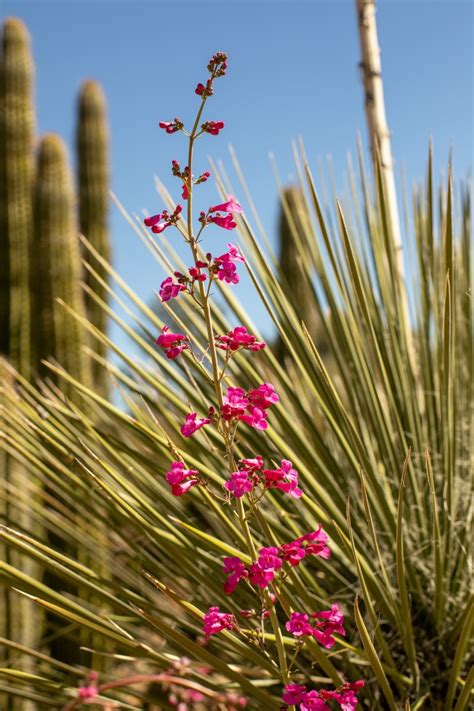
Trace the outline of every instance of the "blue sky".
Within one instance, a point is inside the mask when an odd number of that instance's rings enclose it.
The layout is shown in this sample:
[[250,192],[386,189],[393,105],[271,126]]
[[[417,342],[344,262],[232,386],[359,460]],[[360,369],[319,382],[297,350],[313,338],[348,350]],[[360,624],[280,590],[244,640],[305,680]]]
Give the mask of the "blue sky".
[[[284,180],[293,173],[290,140],[302,134],[311,163],[331,153],[337,182],[341,186],[347,150],[354,151],[356,131],[366,136],[362,92],[358,71],[359,51],[353,0],[231,0],[227,1],[57,0],[2,0],[1,14],[22,17],[32,34],[37,73],[36,87],[39,132],[58,131],[73,148],[75,99],[81,81],[91,76],[102,83],[107,96],[112,139],[112,187],[129,211],[156,210],[160,207],[152,181],[155,173],[175,189],[168,169],[172,158],[184,159],[185,143],[178,135],[168,136],[157,128],[158,120],[178,116],[190,121],[196,108],[195,84],[204,78],[208,57],[218,49],[229,54],[229,75],[218,83],[207,118],[225,120],[225,132],[202,143],[199,166],[205,171],[207,154],[230,166],[227,145],[233,143],[268,232],[275,231],[277,195],[267,154],[274,151]],[[437,171],[444,170],[449,150],[453,146],[456,173],[465,173],[472,164],[473,76],[473,3],[456,0],[379,0],[378,19],[388,116],[397,166],[404,165],[410,180],[417,180],[424,175],[428,138],[433,135]],[[163,277],[129,228],[113,210],[111,220],[116,267],[141,297],[149,300]],[[208,239],[224,241],[222,232]]]

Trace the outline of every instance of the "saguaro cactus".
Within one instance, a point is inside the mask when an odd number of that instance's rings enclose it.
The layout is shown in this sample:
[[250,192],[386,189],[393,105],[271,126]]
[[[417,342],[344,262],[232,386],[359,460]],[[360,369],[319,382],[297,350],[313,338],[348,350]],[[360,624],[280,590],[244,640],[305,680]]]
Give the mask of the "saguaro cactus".
[[[107,221],[109,197],[108,193],[109,185],[108,147],[109,139],[105,98],[99,83],[88,79],[83,84],[80,91],[78,103],[78,118],[76,138],[79,202],[79,230],[84,234],[101,256],[110,259],[110,247]],[[86,294],[85,299],[87,315],[94,325],[104,333],[107,327],[106,314],[94,300]],[[92,365],[94,385],[104,394],[106,390],[103,368],[94,362]],[[85,280],[99,297],[107,301],[107,290],[86,270]],[[89,252],[84,255],[101,277],[107,282],[107,273],[99,263]],[[105,356],[104,347],[100,341],[93,345],[101,356]]]
[[[87,384],[90,380],[90,361],[81,351],[85,336],[82,326],[71,317],[57,300],[61,299],[78,313],[84,316],[84,300],[80,285],[81,265],[72,180],[65,146],[61,138],[54,134],[46,134],[40,144],[34,194],[34,211],[36,262],[33,277],[37,309],[34,321],[35,327],[35,340],[38,350],[38,359],[52,357],[72,375]],[[67,383],[63,382],[61,387],[68,396]],[[43,366],[39,371],[51,375],[50,371],[45,371]]]
[[[278,233],[279,241],[279,263],[284,266],[284,279],[286,283],[288,299],[294,308],[299,320],[304,322],[308,330],[315,339],[321,330],[319,316],[314,308],[312,299],[308,299],[308,291],[310,287],[309,277],[303,265],[304,232],[306,228],[305,223],[305,212],[301,194],[299,189],[293,186],[289,186],[285,190],[281,201]],[[283,343],[279,341],[277,345],[277,350],[280,360],[284,357],[286,350]],[[321,349],[321,344],[318,338],[318,344]]]
[[10,18],[4,22],[2,40],[2,54],[0,64],[0,350],[26,377],[30,373],[30,299],[28,269],[28,256],[31,231],[31,192],[34,168],[33,147],[35,132],[35,119],[33,93],[34,69],[28,32],[20,19]]

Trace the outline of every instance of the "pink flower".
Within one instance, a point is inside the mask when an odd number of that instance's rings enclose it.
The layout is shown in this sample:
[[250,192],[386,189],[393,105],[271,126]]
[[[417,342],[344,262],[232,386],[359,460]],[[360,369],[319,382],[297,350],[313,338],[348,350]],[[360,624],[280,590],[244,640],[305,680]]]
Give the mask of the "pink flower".
[[168,359],[176,359],[180,353],[188,347],[188,344],[182,342],[188,340],[186,335],[182,334],[177,334],[171,333],[168,326],[163,326],[161,334],[156,340],[157,345],[164,349]]
[[170,470],[166,474],[166,480],[171,486],[171,491],[174,496],[180,496],[184,494],[199,481],[196,475],[198,475],[198,470],[185,469],[183,462],[177,461],[172,462]]
[[91,699],[96,697],[99,693],[99,687],[91,685],[83,687],[78,690],[78,699]]
[[217,274],[219,281],[223,281],[229,284],[237,284],[239,281],[239,277],[237,273],[237,269],[236,265],[232,262],[225,262],[220,264],[218,269]]
[[296,637],[308,636],[312,634],[313,629],[309,623],[309,617],[306,613],[293,612],[290,617],[290,620],[286,622],[285,626],[287,630]]
[[265,569],[272,569],[277,570],[282,567],[282,561],[279,556],[279,551],[277,547],[272,546],[268,547],[262,547],[259,551],[259,555],[258,562],[259,566]]
[[263,589],[274,579],[275,571],[280,569],[282,565],[282,559],[278,557],[278,549],[275,547],[265,547],[260,549],[258,560],[249,567],[250,581],[253,584]]
[[247,409],[248,414],[243,414],[238,416],[238,419],[242,421],[256,429],[262,430],[266,430],[268,427],[267,419],[267,415],[265,411],[259,408],[249,405]]
[[215,258],[214,263],[217,268],[217,275],[219,280],[228,283],[239,283],[239,277],[237,274],[236,262],[245,262],[245,258],[240,255],[236,246],[229,242],[227,245],[229,251]]
[[154,215],[150,217],[144,219],[144,223],[147,227],[151,227],[153,233],[160,233],[164,231],[168,227],[172,224],[166,220],[167,212],[165,212]]
[[217,634],[223,630],[228,629],[230,630],[234,628],[236,623],[234,615],[229,613],[221,613],[219,606],[209,607],[208,613],[203,617],[203,629],[206,641],[208,641],[211,635]]
[[266,588],[270,584],[274,578],[274,569],[266,570],[259,566],[257,562],[250,565],[249,570],[250,577],[249,578],[251,583],[262,589]]
[[201,174],[195,182],[196,185],[199,184],[206,182],[210,176],[211,175],[209,171],[205,171],[205,172]]
[[318,692],[314,690],[312,690],[305,695],[300,705],[300,711],[330,711],[329,707],[321,698]]
[[187,289],[184,285],[173,282],[172,277],[169,277],[163,281],[160,287],[159,295],[162,301],[164,302],[168,301],[172,298],[176,298],[181,291],[185,291]]
[[245,258],[240,254],[237,247],[231,243],[227,243],[228,252],[220,256],[215,258],[215,262],[223,262],[227,261],[236,262],[245,262]]
[[218,135],[224,127],[224,121],[207,121],[201,125],[202,131],[208,133],[212,135]]
[[263,342],[258,342],[255,336],[251,335],[244,326],[238,326],[232,331],[228,332],[228,334],[219,336],[216,337],[217,345],[220,349],[235,351],[241,348],[256,351],[263,349],[267,345]]
[[187,183],[183,183],[182,188],[182,199],[187,200],[188,200],[189,196],[188,188],[186,184]]
[[304,547],[298,541],[294,541],[289,543],[280,545],[280,554],[284,560],[284,561],[289,563],[293,567],[297,566],[306,555],[306,551]]
[[224,585],[224,592],[227,594],[232,594],[236,588],[239,582],[243,577],[247,577],[248,573],[246,566],[238,557],[226,557],[224,560],[223,572],[229,575]]
[[263,466],[263,459],[261,455],[258,455],[254,458],[250,458],[244,459],[239,460],[239,466],[248,470],[253,471],[260,470]]
[[186,438],[191,436],[202,427],[210,423],[212,421],[208,418],[197,419],[197,413],[193,412],[187,414],[185,422],[181,427],[181,432]]
[[223,216],[218,213],[217,215],[208,217],[208,222],[213,223],[222,228],[229,230],[235,229],[237,227],[237,223],[233,219],[232,214],[228,214]]
[[228,195],[228,200],[225,202],[209,208],[209,212],[223,212],[238,213],[242,213],[242,208],[240,205],[232,196]]
[[203,92],[205,91],[205,87],[202,83],[198,83],[196,87],[195,92],[197,95],[202,96]]
[[358,691],[365,686],[365,682],[362,680],[357,680],[359,681],[344,684],[335,691],[331,691],[321,690],[320,694],[323,699],[333,699],[340,705],[341,711],[356,711],[358,702],[357,695]]
[[233,472],[229,481],[225,482],[225,489],[231,492],[235,498],[240,498],[254,489],[254,482],[249,478],[249,474],[246,470],[242,471]]
[[189,273],[193,280],[194,281],[204,282],[208,277],[200,271],[202,267],[207,267],[206,263],[198,261],[194,267],[189,268]]
[[341,612],[338,604],[333,604],[330,610],[314,613],[310,616],[317,621],[313,629],[313,635],[321,645],[328,649],[332,647],[337,640],[332,635],[337,634],[344,636],[346,634],[343,626],[344,616]]
[[274,388],[270,383],[264,383],[256,389],[249,391],[249,399],[252,404],[261,409],[267,409],[273,404],[279,403],[279,397]]
[[319,556],[325,559],[329,558],[331,553],[329,547],[326,545],[329,540],[329,538],[320,525],[317,530],[306,534],[296,540],[306,547],[306,554]]
[[225,420],[229,420],[242,414],[243,414],[249,403],[248,400],[247,395],[244,389],[239,387],[228,387],[226,393],[223,398],[223,402],[222,413]]
[[296,705],[302,702],[306,693],[306,687],[301,685],[293,684],[288,684],[285,688],[282,697],[283,701],[287,704],[292,705]]
[[173,121],[166,122],[164,121],[159,122],[159,127],[165,130],[169,134],[175,133],[183,128],[183,124],[177,116]]
[[281,460],[281,469],[271,470],[266,469],[262,472],[265,474],[265,486],[268,488],[277,488],[289,494],[295,498],[300,498],[302,495],[302,491],[298,487],[298,474],[289,460]]
[[155,215],[144,219],[144,224],[149,227],[151,227],[152,233],[162,233],[167,227],[176,225],[180,218],[180,214],[182,211],[182,205],[178,204],[172,214],[169,214],[167,210],[165,210],[161,213]]

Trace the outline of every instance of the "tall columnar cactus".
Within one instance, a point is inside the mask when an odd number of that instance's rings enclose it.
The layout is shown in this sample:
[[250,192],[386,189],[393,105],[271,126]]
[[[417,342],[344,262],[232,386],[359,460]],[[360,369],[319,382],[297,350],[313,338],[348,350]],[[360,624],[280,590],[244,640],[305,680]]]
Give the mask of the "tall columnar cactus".
[[30,49],[29,35],[22,21],[10,17],[4,22],[2,38],[2,54],[0,62],[0,352],[8,356],[10,360],[26,377],[30,373],[30,299],[28,271],[28,254],[31,235],[31,192],[34,168],[33,147],[35,132],[35,117],[33,95],[34,67]]
[[[308,274],[304,267],[304,255],[301,250],[301,245],[305,245],[305,240],[301,238],[308,227],[307,222],[307,214],[300,189],[290,185],[284,191],[280,207],[278,239],[279,245],[279,262],[284,268],[283,279],[285,283],[287,297],[295,311],[298,321],[303,321],[310,334],[317,342],[318,348],[324,353],[324,348],[321,339],[321,328],[319,316],[314,307],[314,299],[308,297],[311,286]],[[284,344],[279,340],[277,350],[280,360],[284,357],[286,350]]]
[[[86,384],[90,381],[90,362],[81,349],[85,342],[85,332],[76,319],[72,317],[58,301],[59,298],[81,315],[85,313],[83,296],[80,284],[81,272],[80,250],[78,238],[73,185],[65,146],[61,138],[54,134],[46,134],[40,142],[34,192],[35,266],[32,282],[35,295],[34,333],[38,360],[52,357],[72,375]],[[40,366],[40,373],[51,376],[51,372]],[[61,387],[68,396],[67,382],[62,381]]]
[[[30,334],[29,246],[31,240],[32,185],[34,168],[35,111],[33,95],[34,69],[28,32],[20,19],[7,18],[2,29],[2,52],[0,60],[0,350],[22,374],[28,377],[31,371]],[[3,402],[6,388],[11,388],[10,376],[0,360],[0,523],[16,526],[27,533],[37,533],[29,509],[24,505],[38,498],[38,486],[24,464],[13,457],[7,450],[6,440],[8,425]],[[15,593],[0,585],[0,634],[26,646],[37,647],[41,634],[41,612]],[[30,575],[38,575],[38,565],[19,553],[0,549],[0,559]],[[37,706],[27,699],[16,699],[7,694],[0,693],[0,706],[3,711],[33,711]],[[0,655],[0,666],[7,666],[11,661],[11,654]],[[22,666],[22,672],[32,672],[31,659],[26,659]],[[13,491],[22,492],[20,497],[14,495]]]
[[[78,103],[78,118],[76,138],[79,202],[79,230],[84,234],[101,256],[110,260],[110,246],[107,222],[109,197],[108,193],[109,187],[108,145],[109,139],[105,97],[99,84],[91,79],[83,83],[80,91]],[[87,316],[96,327],[105,333],[107,326],[106,314],[94,300],[85,294]],[[106,391],[105,372],[101,365],[92,363],[94,384],[103,395]],[[107,301],[107,290],[86,270],[85,281],[101,299]],[[84,256],[105,282],[108,274],[92,254],[85,252]],[[100,355],[105,356],[105,347],[100,341],[93,345]]]

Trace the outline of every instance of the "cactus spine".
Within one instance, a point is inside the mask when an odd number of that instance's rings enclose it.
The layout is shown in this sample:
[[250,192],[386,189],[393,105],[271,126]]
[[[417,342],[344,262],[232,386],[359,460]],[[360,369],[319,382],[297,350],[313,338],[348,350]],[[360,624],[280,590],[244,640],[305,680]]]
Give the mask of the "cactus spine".
[[[99,83],[88,79],[82,85],[78,101],[78,119],[76,135],[76,142],[78,174],[79,208],[79,221],[80,231],[84,234],[101,256],[110,260],[110,247],[107,222],[109,197],[108,192],[109,173],[108,158],[108,144],[109,140],[105,98]],[[106,312],[86,293],[85,298],[87,316],[100,331],[105,332],[107,327]],[[104,370],[98,363],[92,362],[94,387],[104,396],[107,392]],[[107,290],[86,270],[85,281],[102,300],[107,301]],[[84,256],[101,278],[107,283],[107,272],[91,254],[86,252]],[[98,341],[94,346],[99,355],[106,357],[104,344]]]
[[[38,350],[38,360],[52,357],[72,375],[85,384],[90,384],[90,365],[88,357],[83,353],[84,335],[82,327],[58,302],[58,297],[80,314],[84,316],[84,301],[80,284],[81,272],[80,252],[75,215],[75,201],[72,180],[65,146],[61,138],[54,134],[46,134],[40,142],[37,172],[34,191],[34,213],[36,260],[33,282],[36,297],[35,340]],[[62,382],[60,387],[68,397],[72,394],[66,383]],[[40,367],[40,373],[50,376],[51,372]]]
[[2,43],[2,55],[0,63],[0,351],[5,354],[21,373],[28,377],[30,369],[30,297],[28,275],[28,256],[31,228],[31,192],[34,168],[33,149],[35,130],[35,120],[33,96],[34,69],[28,32],[20,19],[8,18],[4,24]]

